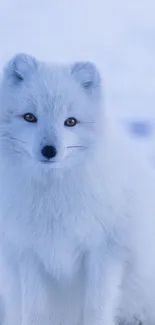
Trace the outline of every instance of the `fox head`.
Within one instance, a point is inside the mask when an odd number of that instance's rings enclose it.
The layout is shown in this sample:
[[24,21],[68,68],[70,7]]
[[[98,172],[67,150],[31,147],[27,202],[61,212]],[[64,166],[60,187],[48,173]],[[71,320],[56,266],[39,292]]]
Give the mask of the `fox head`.
[[12,156],[15,160],[20,159],[21,163],[27,160],[33,165],[45,169],[61,167],[71,167],[72,164],[78,163],[79,165],[91,160],[96,154],[96,148],[100,135],[101,107],[101,79],[99,73],[94,65],[88,62],[80,62],[68,65],[53,66],[39,61],[33,57],[25,54],[18,54],[9,61],[4,70],[0,91],[0,146],[1,154],[7,155],[9,160]]

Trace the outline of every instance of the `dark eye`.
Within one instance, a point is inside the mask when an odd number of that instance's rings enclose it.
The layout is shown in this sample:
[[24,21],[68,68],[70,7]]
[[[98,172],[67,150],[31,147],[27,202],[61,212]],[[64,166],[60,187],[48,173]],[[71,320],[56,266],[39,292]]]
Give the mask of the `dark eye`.
[[32,123],[36,123],[37,122],[37,118],[31,113],[27,113],[23,116],[26,121]]
[[67,119],[64,123],[65,126],[72,127],[76,125],[77,124],[77,120],[75,118],[71,117]]

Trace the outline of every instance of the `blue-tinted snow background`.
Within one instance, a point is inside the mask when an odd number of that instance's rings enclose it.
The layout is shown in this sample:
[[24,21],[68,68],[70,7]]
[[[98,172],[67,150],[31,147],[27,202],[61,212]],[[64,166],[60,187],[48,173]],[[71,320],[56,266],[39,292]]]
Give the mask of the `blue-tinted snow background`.
[[[154,0],[131,0],[129,1],[119,0],[23,0],[0,0],[0,42],[1,46],[0,55],[0,69],[7,60],[14,54],[18,52],[25,52],[35,55],[37,58],[49,61],[66,62],[77,60],[91,60],[95,62],[99,68],[104,80],[106,125],[107,129],[107,135],[110,147],[114,155],[121,151],[121,146],[127,150],[130,146],[131,151],[131,155],[137,155],[137,166],[139,169],[140,161],[145,161],[152,175],[155,173],[154,167],[155,145],[155,4]],[[117,162],[122,159],[120,157]],[[116,144],[112,141],[115,140]]]

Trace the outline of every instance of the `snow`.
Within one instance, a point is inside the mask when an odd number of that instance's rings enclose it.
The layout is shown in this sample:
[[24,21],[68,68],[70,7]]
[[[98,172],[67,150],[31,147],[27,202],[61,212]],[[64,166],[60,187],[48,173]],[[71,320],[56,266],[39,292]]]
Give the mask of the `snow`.
[[[9,58],[20,51],[31,54],[42,60],[62,62],[67,62],[79,60],[89,60],[94,61],[100,70],[103,77],[103,85],[105,97],[104,103],[109,159],[109,169],[115,177],[116,189],[120,184],[123,189],[131,186],[136,194],[136,208],[131,209],[138,218],[140,229],[138,239],[141,235],[142,223],[140,219],[146,220],[145,226],[154,233],[149,235],[152,241],[154,237],[155,185],[155,0],[37,0],[0,0],[0,42],[1,46],[0,57],[0,71]],[[148,249],[148,257],[151,251],[147,244],[147,237],[143,243],[142,252]],[[117,193],[116,204],[119,199]],[[146,218],[150,217],[148,224]],[[146,236],[150,232],[146,230]],[[129,198],[129,209],[130,207],[130,196]]]
[[[106,1],[100,0],[43,0],[1,0],[0,5],[0,41],[1,45],[0,58],[0,69],[7,60],[14,54],[18,52],[26,52],[34,55],[40,59],[50,61],[67,62],[77,60],[91,60],[95,62],[99,68],[104,80],[105,104],[105,108],[107,119],[109,142],[113,151],[113,139],[124,142],[140,157],[144,160],[154,175],[155,111],[155,43],[154,39],[155,31],[155,24],[154,15],[155,7],[154,0],[132,0],[128,1],[120,0],[110,0]],[[143,125],[143,132],[136,131],[142,129],[141,125],[136,128],[132,126],[137,124]]]

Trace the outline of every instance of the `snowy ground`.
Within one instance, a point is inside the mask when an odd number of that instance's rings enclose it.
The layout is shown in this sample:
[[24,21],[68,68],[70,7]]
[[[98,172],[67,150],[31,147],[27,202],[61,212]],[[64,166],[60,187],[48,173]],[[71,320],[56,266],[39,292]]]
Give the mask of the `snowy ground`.
[[155,21],[154,17],[155,7],[154,0],[132,0],[128,1],[120,0],[46,0],[0,0],[0,42],[1,46],[0,57],[0,70],[3,65],[11,56],[17,52],[28,52],[42,59],[50,61],[64,61],[64,62],[83,59],[95,61],[102,73],[105,83],[105,105],[108,127],[109,139],[116,138],[120,141],[126,141],[125,129],[128,130],[126,126],[130,120],[145,121],[146,126],[141,128],[143,136],[131,138],[130,145],[133,146],[135,153],[142,156],[142,159],[146,160],[153,174],[154,170],[153,162],[155,154],[155,67],[154,59],[155,55]]

